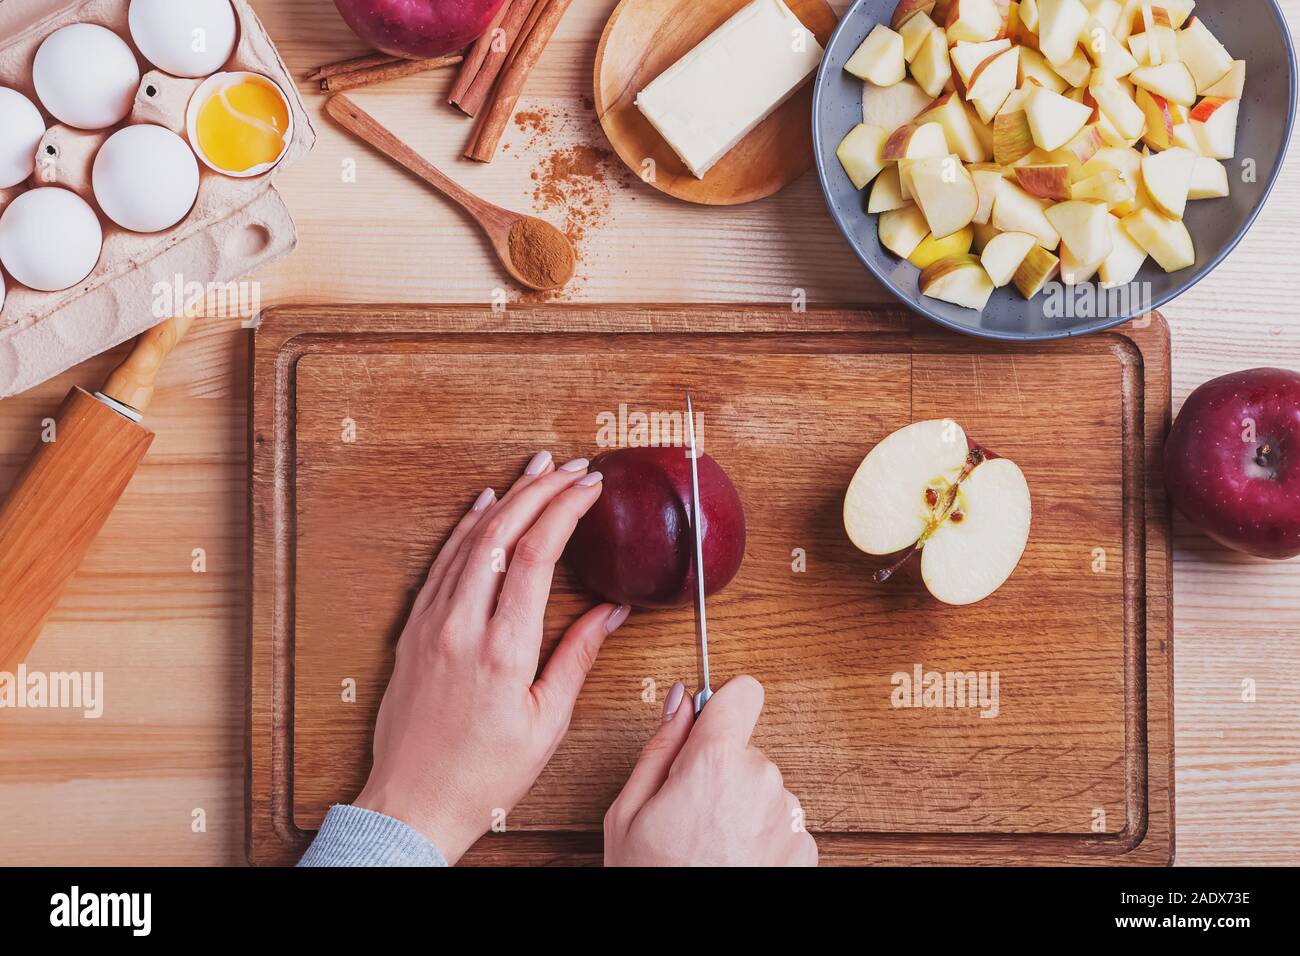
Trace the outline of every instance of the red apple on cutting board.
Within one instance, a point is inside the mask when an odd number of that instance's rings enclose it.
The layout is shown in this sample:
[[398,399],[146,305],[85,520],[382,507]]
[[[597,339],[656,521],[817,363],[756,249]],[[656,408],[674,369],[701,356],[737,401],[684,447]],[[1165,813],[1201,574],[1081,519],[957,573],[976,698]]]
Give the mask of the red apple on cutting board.
[[1028,484],[1019,466],[968,440],[961,426],[949,419],[913,423],[889,435],[869,452],[852,479],[844,499],[843,520],[849,538],[859,550],[882,559],[885,566],[873,576],[881,584],[919,554],[921,578],[930,594],[943,603],[960,606],[982,601],[1005,583],[1018,564],[1028,541],[1032,509]]
[[371,46],[389,55],[414,59],[426,59],[460,51],[484,32],[505,0],[335,0],[338,10],[351,29]]
[[1300,555],[1300,373],[1273,367],[1234,372],[1201,385],[1188,397],[1173,426],[1165,446],[1165,479],[1173,504],[1197,527],[1226,547],[1263,558],[1286,559]]
[[[577,526],[566,553],[582,585],[607,600],[643,608],[669,608],[692,604],[696,582],[693,557],[694,543],[690,520],[692,496],[689,451],[680,447],[618,449],[596,456],[589,468],[604,475],[602,495]],[[698,463],[702,519],[705,588],[712,595],[731,581],[743,561],[746,533],[743,505],[735,486],[713,458],[701,453]]]

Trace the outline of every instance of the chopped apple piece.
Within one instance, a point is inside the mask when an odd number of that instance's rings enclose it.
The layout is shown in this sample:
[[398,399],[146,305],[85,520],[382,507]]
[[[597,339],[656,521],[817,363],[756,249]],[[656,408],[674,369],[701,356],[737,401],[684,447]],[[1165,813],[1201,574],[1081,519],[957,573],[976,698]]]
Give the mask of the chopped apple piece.
[[1143,208],[1122,220],[1123,227],[1134,240],[1167,272],[1174,272],[1195,265],[1196,255],[1191,236],[1183,222],[1169,218],[1154,209]]
[[1105,142],[1098,125],[1094,123],[1086,126],[1062,147],[1063,151],[1069,153],[1074,161],[1072,165],[1083,166],[1104,146]]
[[972,75],[979,66],[991,57],[1012,48],[1011,40],[1005,38],[982,43],[968,43],[960,42],[951,48],[951,61],[964,85],[969,87]]
[[937,241],[932,235],[926,237],[907,259],[918,268],[924,269],[942,259],[969,253],[974,239],[973,229],[968,227]]
[[997,196],[999,187],[1004,178],[1001,166],[980,164],[968,167],[976,186],[978,198],[977,210],[973,220],[974,224],[983,225],[989,223]]
[[1002,105],[1015,88],[1017,80],[1020,48],[1016,47],[989,58],[973,72],[966,99],[974,105],[982,121],[986,123],[992,122]]
[[929,233],[929,228],[923,215],[915,205],[910,204],[899,209],[882,213],[879,217],[878,230],[881,244],[902,259],[906,259],[926,237]]
[[1180,58],[1194,79],[1196,93],[1205,92],[1226,76],[1233,66],[1233,59],[1225,48],[1199,18],[1192,16],[1184,29],[1178,32],[1177,41]]
[[917,159],[946,156],[950,153],[942,125],[932,122],[908,124],[894,131],[888,138],[883,149],[883,159],[889,162],[905,159]]
[[978,209],[978,194],[972,177],[955,155],[919,160],[910,167],[908,175],[911,191],[929,226],[931,234],[937,239],[942,239],[970,225]]
[[1196,88],[1192,75],[1183,63],[1172,63],[1159,66],[1139,68],[1130,74],[1129,79],[1139,88],[1158,95],[1171,102],[1186,107],[1191,107],[1196,101]]
[[1068,84],[1050,65],[1042,54],[1030,47],[1021,47],[1020,62],[1020,75],[1019,79],[1021,86],[1031,82],[1057,93],[1064,93],[1068,88]]
[[1127,140],[1135,140],[1142,136],[1145,129],[1147,120],[1143,111],[1114,78],[1107,75],[1094,73],[1093,82],[1088,89],[1103,114],[1110,120],[1121,135]]
[[885,129],[891,134],[904,125],[910,123],[923,111],[929,107],[931,99],[922,88],[910,80],[905,81],[886,88],[867,83],[863,88],[863,123]]
[[938,97],[951,79],[952,71],[945,34],[937,28],[929,32],[912,63],[913,78],[930,97]]
[[946,30],[948,42],[985,42],[997,38],[1002,31],[1003,23],[1002,13],[993,0],[952,0],[950,7]]
[[1105,171],[1115,171],[1135,187],[1139,181],[1142,156],[1136,149],[1108,147],[1099,151],[1079,172],[1079,178],[1086,179]]
[[1019,16],[1022,23],[1029,32],[1036,35],[1039,30],[1039,22],[1038,5],[1037,0],[1021,0],[1019,7]]
[[967,107],[955,91],[949,91],[933,102],[916,118],[923,123],[937,123],[943,127],[948,147],[967,163],[985,163],[990,155],[977,131]]
[[1144,157],[1142,164],[1143,178],[1148,193],[1159,211],[1174,219],[1181,220],[1184,214],[1197,158],[1195,154],[1180,147],[1174,147],[1163,152]]
[[901,0],[895,8],[891,21],[891,27],[896,31],[900,31],[907,22],[920,13],[924,13],[928,16],[932,13],[936,5],[936,0]]
[[1025,299],[1032,300],[1048,282],[1057,276],[1061,262],[1056,255],[1044,249],[1039,245],[1035,245],[1030,250],[1015,272],[1012,280],[1018,290]]
[[1228,197],[1230,193],[1227,169],[1222,163],[1207,157],[1198,157],[1193,172],[1188,198],[1190,200],[1199,200]]
[[1020,186],[1031,195],[1044,199],[1060,202],[1071,199],[1070,176],[1069,166],[1064,165],[1029,165],[1015,167],[1015,175]]
[[1109,211],[1104,203],[1085,201],[1067,201],[1053,206],[1046,210],[1045,216],[1061,236],[1061,243],[1074,254],[1076,263],[1099,264],[1111,252],[1112,240],[1108,225]]
[[1048,203],[1030,195],[1013,182],[1004,179],[1000,185],[991,221],[995,228],[1003,232],[1019,231],[1034,235],[1038,244],[1048,250],[1055,249],[1060,244],[1060,236],[1045,215]]
[[999,114],[994,121],[994,160],[1001,165],[1010,165],[1017,162],[1034,151],[1035,143],[1025,111],[1020,112]]
[[1027,98],[1025,111],[1034,141],[1038,147],[1050,152],[1063,146],[1073,138],[1092,117],[1092,108],[1045,89],[1037,89]]
[[1103,287],[1110,288],[1128,284],[1134,280],[1147,258],[1147,252],[1132,239],[1116,217],[1112,215],[1108,219],[1113,241],[1112,251],[1100,265],[1099,272]]
[[1097,68],[1106,70],[1111,75],[1117,77],[1126,76],[1138,67],[1138,63],[1124,46],[1102,22],[1094,16],[1089,20],[1084,29],[1083,44],[1085,51]]
[[1223,78],[1202,93],[1207,97],[1221,97],[1229,99],[1241,99],[1244,94],[1246,75],[1246,62],[1242,60],[1235,60],[1230,70]]
[[1201,154],[1202,150],[1195,133],[1190,125],[1186,123],[1180,123],[1175,125],[1173,133],[1173,145],[1187,150],[1197,155]]
[[[1112,207],[1131,202],[1136,198],[1136,190],[1121,172],[1112,169],[1102,171],[1072,184],[1069,198],[1075,200],[1094,200],[1103,202]],[[881,181],[882,177],[876,181],[878,186]]]
[[1189,121],[1201,154],[1212,159],[1225,160],[1235,157],[1240,100],[1217,97],[1206,97],[1189,113]]
[[881,86],[890,86],[903,80],[906,75],[903,38],[884,24],[877,24],[856,51],[845,64],[844,69],[860,79]]
[[971,225],[974,232],[974,242],[972,246],[972,251],[978,254],[987,246],[988,242],[1000,234],[991,224],[983,224],[975,223]]
[[868,214],[878,214],[907,206],[910,201],[902,195],[897,164],[890,164],[875,179],[868,199],[867,210]]
[[884,169],[886,164],[882,151],[889,137],[885,130],[864,124],[858,124],[845,137],[838,146],[836,154],[856,189],[862,189]]
[[1000,288],[1009,284],[1025,258],[1036,245],[1036,240],[1032,235],[1016,232],[1002,232],[990,239],[983,247],[981,255],[981,262],[995,287]]
[[1080,0],[1038,0],[1039,28],[1039,48],[1048,61],[1054,65],[1062,64],[1069,60],[1076,51],[1081,33],[1089,18],[1088,10]]
[[930,32],[940,29],[926,13],[920,12],[908,20],[905,25],[897,30],[904,42],[904,56],[907,63],[913,62]]
[[967,254],[943,259],[931,265],[920,274],[919,287],[921,294],[967,308],[982,311],[995,289],[977,256]]
[[1093,262],[1085,262],[1076,257],[1066,244],[1062,243],[1060,250],[1060,260],[1059,273],[1063,284],[1070,286],[1081,285],[1090,281],[1095,278],[1101,265],[1101,261]]
[[1080,48],[1076,48],[1074,53],[1066,62],[1059,64],[1052,64],[1052,68],[1067,82],[1070,87],[1082,87],[1086,85],[1093,70],[1092,63]]
[[1143,89],[1138,89],[1136,101],[1144,114],[1146,127],[1143,139],[1153,149],[1160,151],[1170,148],[1174,142],[1175,117],[1172,105],[1163,97]]

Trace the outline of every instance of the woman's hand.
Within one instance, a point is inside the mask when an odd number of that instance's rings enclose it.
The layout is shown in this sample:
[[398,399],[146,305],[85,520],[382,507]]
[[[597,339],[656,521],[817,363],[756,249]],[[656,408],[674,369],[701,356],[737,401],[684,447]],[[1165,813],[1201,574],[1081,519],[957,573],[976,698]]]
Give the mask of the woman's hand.
[[803,827],[803,814],[798,799],[785,789],[779,769],[749,742],[763,705],[763,688],[756,680],[748,676],[731,679],[711,697],[697,720],[681,683],[675,684],[665,702],[664,723],[647,744],[624,789],[609,810],[604,821],[606,865],[647,866],[816,866],[817,844]]
[[452,864],[505,813],[523,798],[555,751],[568,726],[575,700],[606,636],[626,620],[628,608],[601,604],[575,621],[557,645],[541,675],[537,676],[545,610],[555,567],[576,524],[601,494],[601,474],[587,471],[586,459],[554,469],[548,452],[535,456],[523,475],[500,501],[489,488],[460,522],[436,558],[398,643],[394,670],[379,711],[375,733],[373,769],[356,805],[395,817],[423,833]]

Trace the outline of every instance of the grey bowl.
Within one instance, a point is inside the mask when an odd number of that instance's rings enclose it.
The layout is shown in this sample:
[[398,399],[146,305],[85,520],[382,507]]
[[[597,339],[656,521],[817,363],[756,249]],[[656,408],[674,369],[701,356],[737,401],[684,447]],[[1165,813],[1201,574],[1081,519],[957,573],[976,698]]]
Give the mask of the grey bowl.
[[[865,213],[866,192],[855,190],[834,154],[842,137],[861,120],[861,81],[843,71],[843,65],[877,22],[889,22],[897,0],[857,0],[839,21],[818,72],[813,103],[814,146],[819,177],[834,219],[860,259],[883,284],[913,310],[955,331],[987,338],[1034,341],[1086,334],[1114,327],[1183,293],[1211,272],[1241,240],[1261,210],[1281,170],[1296,115],[1296,59],[1287,24],[1275,0],[1198,0],[1195,10],[1235,58],[1247,60],[1247,84],[1241,112],[1236,158],[1228,163],[1231,197],[1190,203],[1186,221],[1199,255],[1194,266],[1169,275],[1149,260],[1129,289],[1088,301],[1079,285],[1073,294],[1056,284],[1056,294],[1042,293],[1027,303],[1012,286],[997,290],[982,313],[919,295],[919,269],[880,246],[875,216]],[[1254,182],[1243,182],[1243,162],[1254,162]]]

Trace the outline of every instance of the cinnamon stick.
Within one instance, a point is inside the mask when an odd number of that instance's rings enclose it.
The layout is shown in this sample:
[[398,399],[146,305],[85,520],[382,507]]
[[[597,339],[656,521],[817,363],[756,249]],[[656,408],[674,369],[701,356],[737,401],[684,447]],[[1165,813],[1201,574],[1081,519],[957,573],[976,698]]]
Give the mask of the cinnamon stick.
[[492,160],[509,121],[514,112],[527,80],[559,23],[570,5],[571,0],[539,0],[544,6],[532,29],[511,58],[494,92],[491,104],[480,119],[470,143],[464,154],[469,159],[486,163]]
[[380,53],[372,53],[329,64],[316,68],[306,75],[305,79],[309,81],[323,80],[338,75],[354,72],[372,67],[399,62],[400,58]]
[[478,73],[474,78],[464,96],[459,99],[456,105],[469,116],[476,116],[491,94],[495,83],[513,49],[526,40],[526,35],[522,31],[534,6],[545,6],[550,0],[512,0],[509,11],[504,18],[500,28],[504,31],[504,44],[495,44],[491,46]]
[[322,92],[337,93],[390,80],[454,66],[462,62],[464,58],[460,55],[454,55],[422,60],[404,60],[328,77],[321,81]]
[[475,41],[468,54],[448,97],[448,104],[458,106],[480,70],[492,46],[502,21],[510,9],[519,0],[506,0],[498,10],[487,30]]

